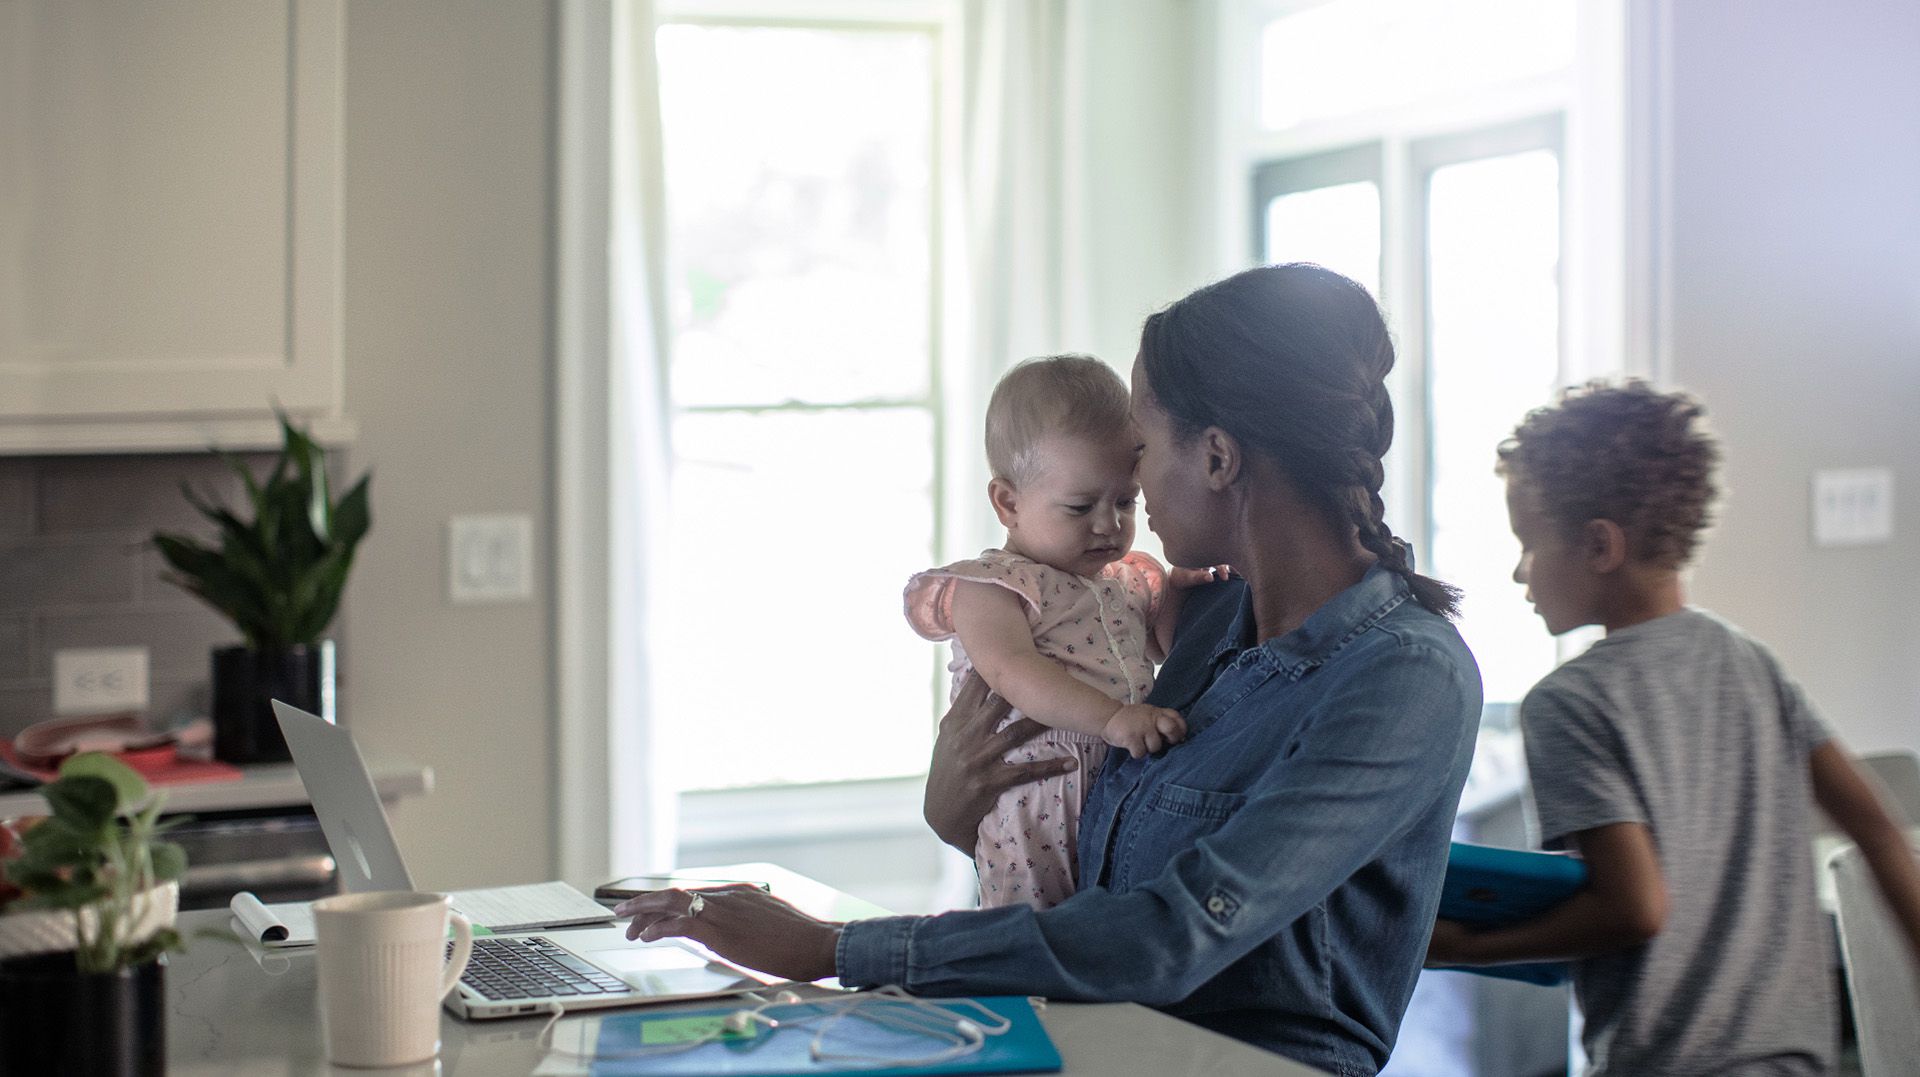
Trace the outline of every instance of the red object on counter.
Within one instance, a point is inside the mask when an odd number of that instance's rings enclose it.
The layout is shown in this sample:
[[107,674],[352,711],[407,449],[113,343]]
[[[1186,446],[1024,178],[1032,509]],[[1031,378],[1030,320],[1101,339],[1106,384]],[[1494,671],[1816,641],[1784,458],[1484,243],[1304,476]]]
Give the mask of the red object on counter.
[[[154,786],[237,781],[244,775],[240,768],[230,763],[181,758],[174,744],[170,743],[154,747],[111,753]],[[57,768],[30,766],[20,760],[11,741],[0,740],[0,757],[9,767],[47,782],[53,781],[57,776]]]

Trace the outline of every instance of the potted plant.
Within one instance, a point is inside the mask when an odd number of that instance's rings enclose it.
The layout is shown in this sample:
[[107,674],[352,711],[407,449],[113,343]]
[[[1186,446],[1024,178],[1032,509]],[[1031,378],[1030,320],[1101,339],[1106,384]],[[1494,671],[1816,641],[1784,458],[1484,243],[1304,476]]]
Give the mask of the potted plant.
[[97,751],[69,757],[56,780],[40,788],[52,813],[19,828],[0,826],[0,1072],[98,1074],[162,1074],[165,1069],[164,954],[181,944],[173,925],[185,855],[180,846],[157,839],[172,824],[159,822],[162,797],[150,797],[144,780],[119,760]]
[[216,757],[234,763],[282,761],[290,757],[269,705],[276,698],[333,721],[334,655],[332,641],[321,638],[336,615],[357,546],[369,529],[368,476],[364,476],[337,502],[330,498],[324,451],[281,413],[284,444],[265,483],[259,482],[244,462],[229,453],[220,454],[245,485],[252,518],[246,519],[182,486],[191,505],[217,527],[217,545],[208,545],[188,536],[158,532],[152,540],[172,570],[164,578],[200,598],[235,624],[245,642],[212,653],[213,707]]

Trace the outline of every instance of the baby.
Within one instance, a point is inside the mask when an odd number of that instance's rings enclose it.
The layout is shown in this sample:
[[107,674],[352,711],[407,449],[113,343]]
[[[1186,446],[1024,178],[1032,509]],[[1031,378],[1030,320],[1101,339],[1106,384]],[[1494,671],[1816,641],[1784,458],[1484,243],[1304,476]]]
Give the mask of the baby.
[[[1051,728],[1008,756],[1013,763],[1063,756],[1078,760],[1077,769],[1008,791],[981,823],[975,857],[982,906],[1026,903],[1041,909],[1057,904],[1075,890],[1077,828],[1084,792],[1112,745],[1137,758],[1184,739],[1185,721],[1177,711],[1145,705],[1156,662],[1164,659],[1178,612],[1168,573],[1152,557],[1131,551],[1138,490],[1134,475],[1138,444],[1128,416],[1128,389],[1115,372],[1093,357],[1069,355],[1023,361],[1002,378],[989,401],[986,426],[990,503],[1008,534],[1003,548],[911,577],[905,592],[906,617],[917,632],[932,641],[953,639],[954,692],[975,673],[1022,714]],[[1212,577],[1219,570],[1175,570],[1174,585],[1189,585]]]

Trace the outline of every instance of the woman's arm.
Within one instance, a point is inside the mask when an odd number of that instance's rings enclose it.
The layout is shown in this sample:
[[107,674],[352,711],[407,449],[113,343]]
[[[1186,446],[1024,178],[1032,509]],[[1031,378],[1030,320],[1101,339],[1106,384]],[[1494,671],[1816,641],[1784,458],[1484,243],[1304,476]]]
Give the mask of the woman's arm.
[[1004,760],[1008,752],[1043,732],[1046,727],[1027,718],[1000,729],[996,727],[1010,714],[1010,704],[991,693],[984,679],[975,676],[963,682],[955,700],[938,725],[923,798],[923,816],[938,838],[966,855],[973,855],[979,824],[1002,793],[1008,789],[1072,770],[1077,764],[1070,758],[1051,758],[1015,765]]
[[1618,823],[1579,832],[1572,839],[1588,868],[1588,885],[1576,895],[1539,917],[1512,926],[1480,930],[1453,921],[1439,920],[1429,947],[1428,966],[1484,965],[1543,960],[1574,960],[1627,949],[1647,943],[1663,929],[1668,908],[1668,894],[1650,830],[1640,823]]
[[1158,751],[1184,736],[1184,720],[1174,711],[1137,704],[1125,704],[1076,679],[1067,670],[1035,649],[1021,596],[1000,587],[976,584],[958,586],[953,595],[952,617],[956,634],[977,674],[1028,717],[1052,727],[1104,738],[1107,742],[1127,749],[1136,757]]
[[1920,869],[1906,835],[1885,807],[1867,778],[1840,745],[1830,740],[1816,747],[1809,758],[1814,794],[1820,806],[1860,848],[1886,901],[1903,931],[1916,961],[1920,961]]
[[[631,932],[650,938],[686,934],[734,962],[801,979],[836,974],[852,988],[895,983],[922,995],[1037,994],[1063,1000],[1128,1001],[1170,1006],[1285,929],[1366,864],[1419,816],[1452,809],[1473,743],[1465,715],[1479,712],[1477,683],[1469,696],[1449,657],[1410,647],[1325,704],[1340,720],[1320,722],[1294,753],[1276,759],[1247,791],[1248,801],[1217,830],[1160,865],[1141,865],[1158,875],[1125,893],[1090,885],[1045,912],[1018,905],[917,917],[892,917],[835,925],[800,917],[770,895],[752,890],[726,897],[736,915],[685,917],[688,896],[670,891],[634,899],[615,911],[636,916]],[[830,942],[836,953],[831,969],[821,963]]]

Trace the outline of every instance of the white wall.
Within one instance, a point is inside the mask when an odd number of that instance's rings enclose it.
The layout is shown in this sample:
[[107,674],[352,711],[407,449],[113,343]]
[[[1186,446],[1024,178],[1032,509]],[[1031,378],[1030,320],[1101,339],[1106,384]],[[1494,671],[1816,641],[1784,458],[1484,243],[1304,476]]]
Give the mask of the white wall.
[[[348,8],[346,55],[345,335],[347,411],[362,431],[349,456],[354,469],[373,469],[374,523],[348,594],[344,637],[342,715],[370,753],[396,753],[433,766],[439,786],[431,796],[402,804],[394,821],[418,885],[448,887],[545,879],[551,870],[551,598],[545,570],[550,519],[549,295],[550,7],[544,3],[353,1]],[[450,515],[476,512],[525,512],[535,519],[538,573],[534,602],[452,607],[446,595],[445,532]]]
[[1089,22],[1085,87],[1088,121],[1083,136],[1088,194],[1088,284],[1093,353],[1124,370],[1130,368],[1136,352],[1144,317],[1210,280],[1211,269],[1211,130],[1200,118],[1210,94],[1210,75],[1197,68],[1198,50],[1212,43],[1204,36],[1211,25],[1193,0],[1102,0]]
[[[1690,0],[1669,3],[1672,50],[1672,378],[1703,397],[1725,442],[1727,499],[1696,574],[1695,600],[1724,614],[1772,645],[1852,747],[1920,746],[1920,632],[1915,632],[1913,547],[1920,522],[1920,440],[1913,435],[1920,406],[1920,53],[1920,5],[1901,0],[1822,5],[1784,0]],[[1815,468],[1890,465],[1896,480],[1895,543],[1865,548],[1818,549],[1809,541],[1809,486]]]

